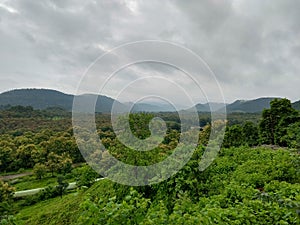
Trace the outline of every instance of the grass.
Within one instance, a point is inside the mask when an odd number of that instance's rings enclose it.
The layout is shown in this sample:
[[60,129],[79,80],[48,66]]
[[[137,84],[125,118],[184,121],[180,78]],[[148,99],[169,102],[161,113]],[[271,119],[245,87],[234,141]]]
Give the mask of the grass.
[[93,197],[97,197],[106,199],[115,195],[114,190],[112,186],[112,182],[108,180],[101,180],[93,185],[92,187],[85,191],[81,191],[64,195],[62,198],[58,197],[44,201],[38,203],[32,206],[22,207],[16,216],[18,223],[16,224],[23,224],[38,225],[45,224],[54,225],[77,224],[78,219],[81,213],[80,204],[89,196]]
[[[16,189],[16,191],[27,190],[32,189],[45,187],[49,186],[53,186],[57,185],[57,178],[55,177],[51,177],[51,175],[49,173],[48,176],[41,179],[36,179],[36,177],[32,175],[31,175],[16,179],[14,183],[12,184]],[[65,180],[70,183],[75,181],[75,178],[70,178]]]
[[79,214],[78,212],[80,208],[79,202],[80,203],[82,198],[82,194],[78,194],[77,192],[73,193],[63,196],[62,198],[58,197],[44,201],[38,203],[32,206],[24,207],[17,215],[17,220],[22,224],[54,224],[76,224],[77,217]]

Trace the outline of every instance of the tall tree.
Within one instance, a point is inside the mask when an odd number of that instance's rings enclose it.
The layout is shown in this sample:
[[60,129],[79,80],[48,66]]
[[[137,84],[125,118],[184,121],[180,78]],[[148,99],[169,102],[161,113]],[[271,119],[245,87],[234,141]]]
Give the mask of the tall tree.
[[290,124],[292,119],[293,120],[298,117],[298,112],[294,109],[292,107],[290,100],[286,99],[274,99],[270,104],[270,109],[265,109],[262,114],[262,119],[259,125],[261,137],[261,140],[263,144],[281,144],[280,141],[281,136],[285,131],[286,127]]

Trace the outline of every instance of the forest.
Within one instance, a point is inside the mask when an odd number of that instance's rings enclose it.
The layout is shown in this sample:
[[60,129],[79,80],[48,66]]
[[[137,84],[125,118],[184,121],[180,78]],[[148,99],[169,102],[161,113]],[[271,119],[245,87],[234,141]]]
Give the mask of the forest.
[[[199,134],[197,147],[188,163],[177,173],[165,181],[155,184],[134,187],[118,184],[104,178],[93,170],[86,162],[78,148],[74,135],[71,113],[58,107],[37,110],[29,106],[8,106],[0,108],[0,224],[146,224],[296,224],[300,224],[300,112],[293,108],[290,99],[273,99],[269,108],[260,113],[229,113],[226,121],[212,122],[209,113],[199,113]],[[116,137],[109,114],[99,113],[95,115],[98,135],[106,149],[93,152],[92,158],[104,158],[108,152],[122,162],[133,165],[148,165],[165,160],[177,146],[182,129],[180,119],[177,112],[145,113],[130,113],[129,120],[130,128],[135,136],[142,140],[150,136],[149,121],[157,116],[166,122],[167,130],[162,142],[155,148],[140,155],[132,149],[123,145]],[[218,126],[218,122],[227,124],[223,143],[217,157],[205,171],[199,171],[198,165],[207,146],[212,126]],[[36,188],[44,188],[34,195],[16,197],[16,192]],[[76,188],[68,189],[71,182],[76,182]],[[17,174],[21,174],[21,177],[13,178]]]

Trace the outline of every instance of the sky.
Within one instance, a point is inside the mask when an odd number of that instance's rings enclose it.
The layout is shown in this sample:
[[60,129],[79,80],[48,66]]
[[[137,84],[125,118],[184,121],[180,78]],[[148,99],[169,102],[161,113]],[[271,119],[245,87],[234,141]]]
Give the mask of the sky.
[[[249,1],[239,0],[163,0],[140,1],[128,0],[119,1],[111,0],[94,1],[66,0],[50,0],[46,1],[26,0],[0,0],[0,92],[20,88],[47,88],[73,94],[84,92],[93,93],[95,87],[107,82],[101,93],[125,101],[135,101],[151,94],[183,104],[187,104],[184,94],[192,96],[193,100],[202,102],[208,101],[220,101],[221,95],[227,103],[240,99],[251,99],[268,96],[289,98],[293,101],[299,100],[300,70],[300,1],[290,0],[253,0]],[[119,59],[128,62],[127,58],[142,57],[150,51],[158,56],[169,56],[177,59],[175,66],[149,62],[134,64],[122,69],[108,82],[109,75],[99,70],[107,71],[111,65]],[[96,59],[119,46],[129,43],[141,42],[144,40],[154,40],[165,42],[165,45],[135,49],[127,49],[120,52],[113,52],[114,57],[108,58],[106,63],[102,63],[102,67],[98,66],[98,71],[91,66]],[[179,52],[173,51],[172,45],[188,49],[200,57],[203,62],[202,71]],[[91,67],[97,75],[97,79],[87,79],[83,89],[80,85]],[[187,65],[193,75],[188,77],[181,68]],[[202,85],[201,90],[194,84],[191,77],[198,79]],[[214,75],[218,83],[214,84]]]

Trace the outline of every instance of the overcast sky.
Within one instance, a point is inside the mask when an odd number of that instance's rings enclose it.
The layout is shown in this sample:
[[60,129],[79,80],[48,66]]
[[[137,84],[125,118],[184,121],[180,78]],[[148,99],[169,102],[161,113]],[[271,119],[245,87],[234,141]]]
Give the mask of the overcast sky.
[[[104,1],[58,0],[39,1],[35,0],[0,0],[0,92],[16,88],[33,87],[54,89],[68,93],[76,93],[79,82],[89,65],[98,57],[113,48],[126,43],[143,40],[156,40],[169,41],[183,46],[198,54],[209,66],[214,73],[223,91],[226,102],[231,102],[237,99],[251,99],[263,96],[277,96],[286,97],[292,100],[299,100],[300,70],[300,1],[294,0],[207,0],[181,1],[167,0],[135,1],[131,0],[117,1],[108,0]],[[180,82],[180,70],[150,64],[149,65],[133,66],[120,72],[118,78],[102,93],[113,97],[118,94],[124,85],[146,74],[148,76],[155,75],[169,78],[176,77],[175,83],[180,84],[186,81],[185,76]],[[139,83],[139,88],[133,88],[123,96],[122,101],[131,101],[134,95],[142,97],[143,91],[152,86],[148,83]],[[185,104],[184,100],[180,98],[180,92],[173,91],[163,83],[156,81],[152,85],[156,85],[160,90],[165,89],[165,94],[178,95],[178,103]],[[191,85],[186,91],[197,96],[198,90]],[[206,93],[212,101],[218,99],[213,93]],[[167,49],[154,49],[159,54]],[[184,88],[189,87],[187,82]]]

